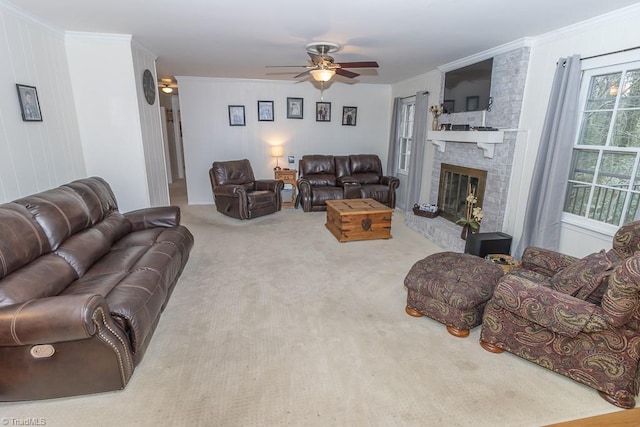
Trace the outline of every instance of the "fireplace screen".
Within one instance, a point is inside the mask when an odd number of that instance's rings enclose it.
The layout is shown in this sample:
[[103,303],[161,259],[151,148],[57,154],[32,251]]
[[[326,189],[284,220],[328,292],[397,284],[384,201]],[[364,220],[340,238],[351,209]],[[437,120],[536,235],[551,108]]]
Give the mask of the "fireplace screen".
[[476,194],[477,200],[476,207],[482,207],[486,181],[487,171],[442,163],[440,174],[438,196],[438,205],[441,210],[441,216],[451,221],[455,222],[466,215],[466,198],[470,189]]

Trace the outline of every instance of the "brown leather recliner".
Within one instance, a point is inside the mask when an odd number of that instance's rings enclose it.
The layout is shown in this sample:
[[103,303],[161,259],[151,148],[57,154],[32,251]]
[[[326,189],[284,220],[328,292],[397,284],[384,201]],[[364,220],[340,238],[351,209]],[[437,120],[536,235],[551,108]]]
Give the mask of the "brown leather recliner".
[[214,162],[209,172],[215,204],[218,211],[225,215],[240,219],[250,219],[274,213],[281,209],[281,191],[284,185],[283,180],[267,179],[256,180],[250,163],[248,159]]
[[377,155],[369,154],[360,154],[345,156],[321,155],[306,155],[301,158],[299,165],[300,178],[297,183],[300,194],[300,201],[305,212],[326,210],[326,200],[366,198],[371,198],[393,209],[396,203],[396,196],[395,192],[399,185],[399,180],[395,177],[383,175],[381,161]]

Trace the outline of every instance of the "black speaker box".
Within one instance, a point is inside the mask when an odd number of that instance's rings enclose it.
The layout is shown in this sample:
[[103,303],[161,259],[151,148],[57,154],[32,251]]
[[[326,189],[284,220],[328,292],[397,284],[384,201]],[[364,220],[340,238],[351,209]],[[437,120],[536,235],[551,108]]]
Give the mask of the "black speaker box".
[[485,258],[484,257],[489,254],[502,254],[509,255],[511,246],[512,238],[510,235],[499,232],[495,232],[491,233],[483,233],[469,234],[466,239],[465,252],[474,255]]

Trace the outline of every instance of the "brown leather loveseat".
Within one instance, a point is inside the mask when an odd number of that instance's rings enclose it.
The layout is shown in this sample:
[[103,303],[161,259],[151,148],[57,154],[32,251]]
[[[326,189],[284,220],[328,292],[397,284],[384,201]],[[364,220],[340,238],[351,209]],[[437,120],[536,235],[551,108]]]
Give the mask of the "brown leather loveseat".
[[191,233],[180,223],[180,212],[178,207],[149,208],[121,214],[110,186],[101,178],[93,177],[79,180],[41,193],[0,205],[0,402],[51,398],[123,389],[145,353],[162,312],[187,261],[194,242]]
[[299,162],[299,171],[300,177],[297,182],[302,207],[305,212],[326,210],[326,200],[365,198],[371,198],[393,209],[396,203],[396,196],[395,192],[399,185],[399,178],[391,176],[384,176],[380,159],[377,155],[369,154],[361,154],[345,156],[321,155],[304,155]]

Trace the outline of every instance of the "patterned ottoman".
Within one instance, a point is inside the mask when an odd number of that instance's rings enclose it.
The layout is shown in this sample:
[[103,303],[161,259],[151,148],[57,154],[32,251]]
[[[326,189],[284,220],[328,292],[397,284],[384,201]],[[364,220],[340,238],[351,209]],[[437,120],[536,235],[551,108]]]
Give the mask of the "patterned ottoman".
[[492,295],[496,284],[503,274],[502,268],[498,265],[480,257],[468,254],[449,252],[443,252],[431,255],[415,263],[410,270],[404,281],[405,286],[408,292],[406,311],[410,316],[419,317],[425,315],[446,325],[448,332],[457,337],[465,337],[469,335],[469,329],[482,324],[482,316],[485,305]]

